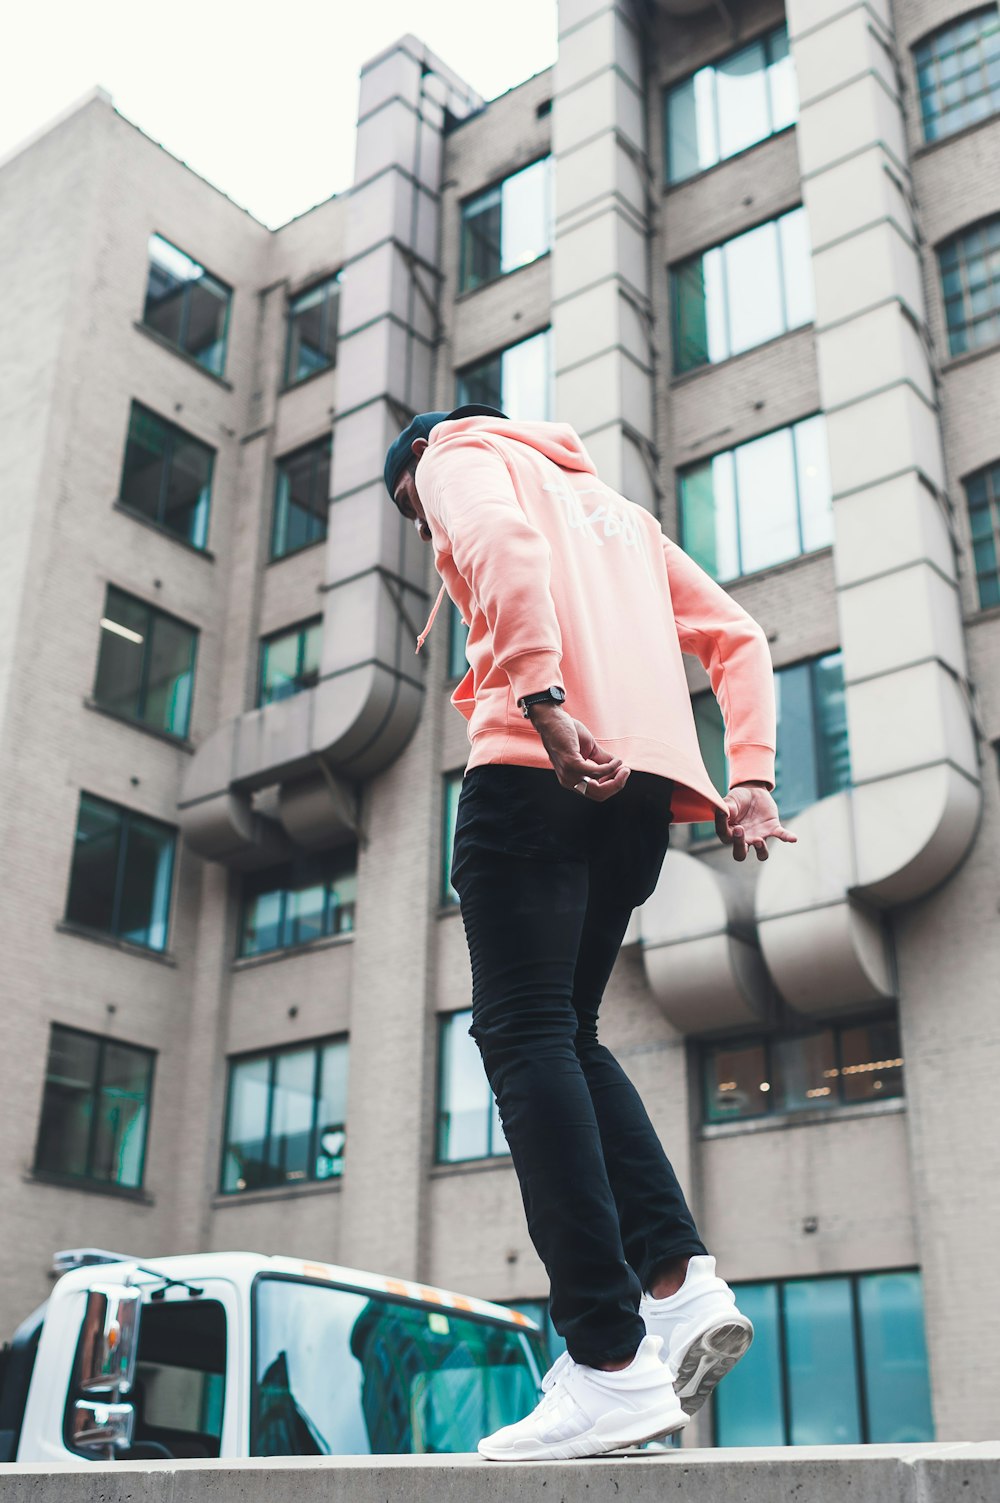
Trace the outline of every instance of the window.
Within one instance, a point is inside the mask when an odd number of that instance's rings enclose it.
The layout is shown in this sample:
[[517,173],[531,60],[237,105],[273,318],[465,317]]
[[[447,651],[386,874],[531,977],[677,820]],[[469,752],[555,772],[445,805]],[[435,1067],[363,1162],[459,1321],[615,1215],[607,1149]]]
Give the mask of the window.
[[915,46],[914,53],[925,140],[935,141],[1000,110],[1000,17],[995,4],[966,15]]
[[278,460],[276,467],[276,489],[270,558],[277,560],[326,537],[329,501],[332,436],[327,434],[323,439],[302,448]]
[[796,122],[798,105],[794,67],[789,52],[787,33],[784,25],[714,65],[703,68],[665,93],[665,112],[667,180],[672,183],[683,181]]
[[204,549],[206,544],[214,451],[137,402],[133,402],[126,445],[119,503],[199,549]]
[[1000,477],[1000,462],[967,477],[964,483],[969,513],[979,602],[981,609],[1000,604]]
[[831,544],[833,536],[832,500],[824,418],[818,415],[731,449],[681,472],[678,479],[682,542],[689,555],[716,580],[727,581]]
[[107,590],[105,612],[100,622],[101,633],[94,698],[98,705],[116,714],[179,737],[188,736],[197,634],[196,630],[173,617],[110,585]]
[[224,368],[229,313],[232,295],[231,288],[207,272],[204,267],[155,232],[149,239],[149,269],[143,319],[145,325],[213,374],[221,376]]
[[320,938],[353,932],[357,889],[357,853],[354,845],[333,851],[310,855],[288,864],[246,875],[243,885],[238,955],[246,957],[306,944]]
[[462,204],[460,292],[474,289],[539,258],[551,249],[552,175],[551,157],[532,164]]
[[[842,654],[839,650],[826,656],[778,670],[774,677],[777,711],[777,737],[774,798],[785,821],[811,804],[850,785],[850,761],[843,678]],[[715,786],[722,792],[728,791],[728,765],[724,747],[724,721],[713,693],[695,696],[693,707],[703,760]],[[693,840],[711,837],[715,826],[706,821],[691,825]]]
[[702,1050],[703,1120],[707,1125],[903,1096],[903,1062],[897,1017],[870,1020],[839,1022],[807,1031],[706,1044]]
[[166,949],[176,834],[172,826],[86,793],[81,793],[65,919],[69,923],[102,932],[154,951]]
[[223,1424],[227,1359],[226,1311],[221,1301],[194,1297],[185,1288],[168,1289],[161,1300],[156,1293],[142,1307],[134,1389],[136,1413],[132,1444],[150,1440],[166,1447],[172,1455],[195,1459],[219,1456]]
[[154,1059],[151,1051],[55,1024],[51,1031],[34,1171],[129,1188],[142,1187]]
[[440,1021],[437,1161],[445,1163],[509,1154],[500,1118],[478,1048],[468,1032],[472,1016],[471,1009],[444,1016]]
[[311,687],[318,681],[322,636],[322,618],[318,617],[299,626],[273,635],[262,640],[261,647],[258,706],[263,706],[288,697]]
[[735,1285],[739,1307],[753,1322],[756,1336],[750,1349],[714,1396],[716,1445],[803,1445],[929,1441],[934,1439],[920,1274],[916,1269],[854,1275]]
[[290,387],[319,371],[335,366],[340,293],[340,277],[339,273],[289,300],[284,382]]
[[450,880],[458,804],[463,784],[464,769],[445,773],[444,780],[441,881],[440,898],[441,905],[454,905],[459,903],[459,896]]
[[551,330],[545,330],[500,352],[475,366],[468,367],[458,374],[456,406],[474,403],[495,407],[518,420],[549,420],[552,409],[552,381]]
[[801,207],[676,265],[671,271],[673,319],[674,369],[677,375],[707,363],[716,363],[812,321],[814,313],[809,237],[805,210]]
[[938,252],[950,352],[952,356],[990,344],[1000,339],[1000,215],[961,234],[941,247]]
[[469,666],[466,652],[469,629],[463,622],[458,607],[449,600],[448,675],[450,679],[463,678]]
[[307,1181],[322,1181],[342,1175],[345,1140],[348,1045],[346,1038],[230,1060],[222,1184],[223,1193],[234,1193]]

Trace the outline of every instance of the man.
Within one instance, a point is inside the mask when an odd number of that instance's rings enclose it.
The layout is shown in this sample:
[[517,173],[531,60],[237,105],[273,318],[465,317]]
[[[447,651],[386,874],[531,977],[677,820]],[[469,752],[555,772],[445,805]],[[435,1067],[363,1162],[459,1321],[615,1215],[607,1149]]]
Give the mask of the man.
[[[769,651],[761,628],[664,533],[655,517],[601,483],[579,437],[567,424],[515,423],[488,406],[419,415],[388,450],[384,481],[397,508],[432,545],[442,587],[416,648],[419,652],[446,590],[469,625],[468,672],[451,698],[468,720],[471,751],[458,805],[452,867],[470,951],[473,982],[472,1028],[499,1108],[523,1198],[530,1236],[551,1280],[551,1316],[568,1349],[544,1378],[542,1400],[530,1415],[479,1443],[488,1459],[542,1459],[600,1454],[679,1430],[749,1346],[753,1332],[700,1238],[680,1187],[635,1089],[597,1037],[598,1009],[633,909],[651,895],[664,862],[671,822],[711,819],[736,859],[768,859],[767,839],[795,840],[782,828],[774,801],[775,700]],[[702,763],[682,661],[684,650],[701,658],[723,711],[732,787],[720,798]]]

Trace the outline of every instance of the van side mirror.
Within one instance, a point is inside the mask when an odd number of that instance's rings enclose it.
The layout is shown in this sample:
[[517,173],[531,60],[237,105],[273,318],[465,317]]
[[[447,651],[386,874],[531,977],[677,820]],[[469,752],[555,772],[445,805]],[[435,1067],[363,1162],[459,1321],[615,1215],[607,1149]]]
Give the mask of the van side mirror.
[[73,1405],[70,1421],[70,1436],[73,1449],[92,1451],[96,1456],[107,1459],[116,1451],[130,1448],[135,1418],[133,1404],[77,1399]]
[[123,1285],[96,1285],[89,1291],[81,1336],[77,1391],[83,1393],[115,1391],[109,1395],[115,1399],[131,1390],[134,1379],[142,1295],[138,1289]]

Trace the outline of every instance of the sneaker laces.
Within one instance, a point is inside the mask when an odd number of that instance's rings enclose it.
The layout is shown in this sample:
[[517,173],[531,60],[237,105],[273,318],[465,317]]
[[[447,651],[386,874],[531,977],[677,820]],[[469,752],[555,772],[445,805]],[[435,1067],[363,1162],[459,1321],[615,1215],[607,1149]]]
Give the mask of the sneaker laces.
[[568,1351],[564,1351],[555,1361],[542,1379],[541,1386],[543,1392],[548,1393],[573,1363]]

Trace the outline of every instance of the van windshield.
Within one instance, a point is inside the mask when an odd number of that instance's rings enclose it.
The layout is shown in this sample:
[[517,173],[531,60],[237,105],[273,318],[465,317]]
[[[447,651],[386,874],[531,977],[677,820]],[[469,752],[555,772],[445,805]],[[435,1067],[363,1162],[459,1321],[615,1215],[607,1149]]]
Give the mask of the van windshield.
[[546,1364],[538,1334],[446,1309],[431,1309],[372,1294],[289,1278],[263,1277],[254,1286],[254,1382],[251,1455],[296,1455],[446,1453],[474,1451],[481,1437],[524,1416],[537,1402],[539,1377]]

